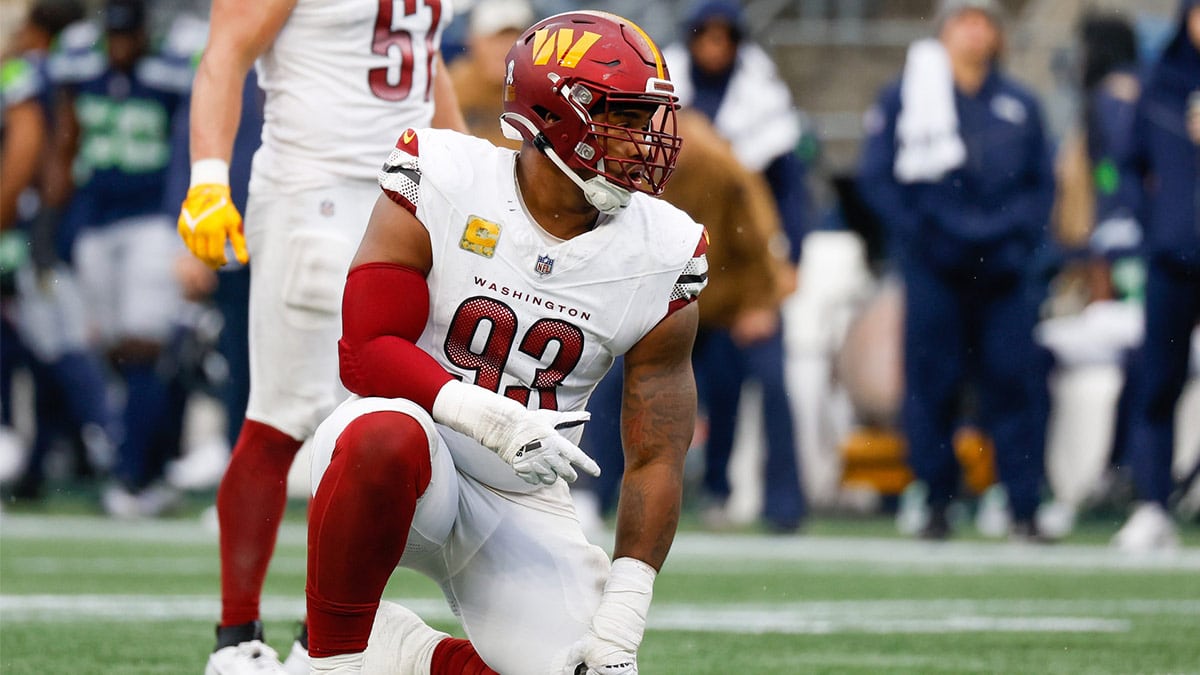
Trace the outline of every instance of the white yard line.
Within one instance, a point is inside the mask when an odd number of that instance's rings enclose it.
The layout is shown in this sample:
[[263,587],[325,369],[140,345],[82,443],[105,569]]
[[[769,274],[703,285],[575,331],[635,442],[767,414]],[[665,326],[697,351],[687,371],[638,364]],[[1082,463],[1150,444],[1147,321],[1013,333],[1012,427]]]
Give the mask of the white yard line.
[[[995,632],[1125,632],[1131,629],[1130,619],[1112,615],[1155,613],[1195,613],[1200,603],[1133,601],[1085,601],[1075,602],[1003,601],[997,600],[905,601],[872,601],[789,603],[782,605],[748,604],[705,605],[686,603],[657,603],[650,615],[649,627],[662,630],[755,634],[768,633],[819,635],[841,633],[899,634]],[[109,621],[186,620],[209,620],[220,611],[217,599],[195,596],[110,595],[4,595],[0,597],[0,624],[35,622],[64,622],[100,619]],[[292,618],[304,612],[302,599],[270,596],[263,599],[263,615],[268,618]],[[454,621],[443,600],[427,599],[402,599],[403,603],[430,621]],[[1058,615],[1096,612],[1103,616]]]
[[[220,563],[215,548],[212,553],[201,556],[191,555],[169,556],[111,557],[92,556],[73,558],[42,556],[10,556],[6,562],[6,571],[27,576],[110,576],[127,577],[132,574],[155,577],[201,576],[219,572]],[[276,555],[271,562],[271,572],[303,575],[306,571],[306,561],[302,555]]]
[[[991,572],[1002,569],[1099,570],[1126,571],[1200,571],[1200,549],[1194,548],[1140,555],[1126,554],[1103,545],[1073,545],[1035,546],[994,542],[959,542],[931,543],[898,538],[821,537],[817,536],[774,537],[755,535],[721,535],[685,532],[678,534],[667,566],[681,571],[696,569],[711,573],[741,573],[745,568],[719,563],[764,564],[802,562],[839,565],[850,564],[881,570],[913,570],[929,573],[944,571],[957,575]],[[150,542],[166,544],[216,546],[217,534],[195,520],[160,520],[129,523],[97,517],[57,517],[5,514],[0,517],[0,541],[51,540]],[[282,526],[278,544],[284,550],[305,545],[304,524],[289,521]]]

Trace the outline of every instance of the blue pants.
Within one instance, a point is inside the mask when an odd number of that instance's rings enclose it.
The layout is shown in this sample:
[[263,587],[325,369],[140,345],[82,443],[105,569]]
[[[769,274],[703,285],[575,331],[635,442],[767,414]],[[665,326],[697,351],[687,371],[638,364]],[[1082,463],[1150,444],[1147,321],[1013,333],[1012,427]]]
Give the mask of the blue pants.
[[1145,335],[1133,374],[1132,413],[1126,458],[1131,466],[1137,497],[1145,501],[1153,501],[1165,506],[1172,488],[1171,469],[1173,459],[1175,409],[1187,379],[1191,332],[1200,318],[1200,269],[1170,265],[1150,260],[1147,269],[1145,312]]
[[225,359],[228,366],[228,378],[220,384],[216,393],[225,411],[227,419],[227,436],[230,448],[234,447],[243,422],[249,395],[249,383],[248,310],[250,269],[249,266],[220,272],[218,285],[213,297],[225,322],[218,338],[217,350]]
[[966,275],[957,277],[943,274],[918,261],[907,261],[904,271],[906,293],[905,348],[905,396],[902,419],[909,446],[909,463],[917,477],[928,485],[930,505],[943,506],[957,495],[960,474],[951,439],[960,421],[961,393],[970,375],[978,386],[980,422],[995,444],[998,475],[1008,492],[1014,519],[1031,519],[1037,509],[1044,472],[1044,451],[1046,424],[1048,355],[1033,340],[1039,298],[1022,281],[988,285]]
[[700,401],[707,414],[709,433],[705,449],[704,489],[709,495],[719,500],[727,499],[731,491],[728,474],[742,386],[746,379],[752,378],[760,383],[762,389],[764,426],[766,439],[765,487],[763,517],[771,526],[781,529],[795,529],[804,518],[806,507],[800,480],[800,470],[797,458],[793,420],[785,378],[784,348],[781,329],[765,340],[746,346],[736,346],[728,330],[702,329],[699,333],[693,355]]

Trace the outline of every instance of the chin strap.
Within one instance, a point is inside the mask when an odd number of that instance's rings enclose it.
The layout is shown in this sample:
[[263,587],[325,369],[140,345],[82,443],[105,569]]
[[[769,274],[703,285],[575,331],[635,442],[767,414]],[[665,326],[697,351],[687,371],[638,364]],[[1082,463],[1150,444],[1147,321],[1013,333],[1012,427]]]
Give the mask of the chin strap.
[[518,124],[528,130],[533,139],[533,143],[538,150],[547,157],[574,183],[580,188],[589,203],[606,215],[614,215],[629,204],[631,197],[630,192],[609,182],[599,175],[593,177],[585,181],[560,158],[544,135],[525,117],[515,113],[508,112],[501,115],[501,124],[505,137],[514,140],[523,140],[525,136],[516,129]]

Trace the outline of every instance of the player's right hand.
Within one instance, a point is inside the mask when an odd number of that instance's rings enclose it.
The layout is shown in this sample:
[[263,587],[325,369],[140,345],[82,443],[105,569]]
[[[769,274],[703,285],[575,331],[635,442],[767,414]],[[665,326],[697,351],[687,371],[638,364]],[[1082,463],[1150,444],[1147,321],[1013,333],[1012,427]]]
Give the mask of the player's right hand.
[[216,269],[228,262],[225,251],[227,239],[232,245],[237,260],[245,265],[249,259],[242,227],[242,218],[231,199],[228,185],[207,183],[191,186],[183,203],[178,221],[178,231],[185,244],[192,253],[211,268]]
[[[580,449],[560,434],[559,430],[582,424],[591,417],[587,411],[561,412],[550,410],[538,410],[527,413],[526,419],[519,421],[514,436],[514,440],[505,451],[498,454],[512,465],[517,475],[530,484],[553,484],[560,476],[570,484],[579,477],[572,464],[578,466],[591,475],[598,476],[601,471],[596,462]],[[526,437],[531,440],[522,442]]]
[[564,412],[552,410],[529,410],[517,401],[478,386],[451,379],[441,388],[431,409],[434,420],[474,439],[494,452],[512,466],[517,475],[530,484],[552,484],[560,477],[571,483],[578,478],[575,466],[594,476],[600,475],[600,466],[558,431],[581,424],[591,417],[586,411]]

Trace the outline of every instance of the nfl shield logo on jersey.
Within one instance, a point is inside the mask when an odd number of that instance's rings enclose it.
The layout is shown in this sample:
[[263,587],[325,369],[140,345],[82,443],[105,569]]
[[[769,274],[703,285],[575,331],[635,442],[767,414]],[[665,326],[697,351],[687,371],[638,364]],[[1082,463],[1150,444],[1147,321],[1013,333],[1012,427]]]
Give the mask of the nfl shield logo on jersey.
[[551,273],[553,267],[554,261],[549,255],[539,255],[537,258],[534,269],[537,274],[543,277]]

